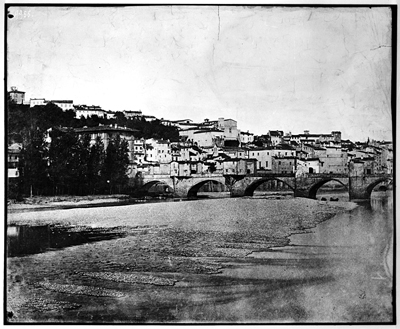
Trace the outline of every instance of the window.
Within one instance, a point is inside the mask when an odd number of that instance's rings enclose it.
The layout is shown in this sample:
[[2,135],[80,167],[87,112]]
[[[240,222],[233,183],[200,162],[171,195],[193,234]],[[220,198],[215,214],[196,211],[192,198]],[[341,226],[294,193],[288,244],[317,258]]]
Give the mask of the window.
[[285,155],[287,155],[287,152],[285,152]]
[[266,161],[266,167],[268,167],[268,161]]
[[278,164],[281,165],[281,161],[279,161]]
[[269,152],[267,152],[267,155],[269,155]]

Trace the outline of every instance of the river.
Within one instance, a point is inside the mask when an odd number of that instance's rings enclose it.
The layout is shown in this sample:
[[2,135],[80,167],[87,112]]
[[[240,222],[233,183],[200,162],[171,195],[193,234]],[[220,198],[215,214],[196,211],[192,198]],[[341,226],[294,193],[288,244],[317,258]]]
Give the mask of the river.
[[[362,204],[350,211],[342,211],[321,223],[322,213],[332,213],[334,205],[341,202],[324,202],[298,198],[279,200],[257,198],[218,199],[133,205],[106,208],[78,209],[9,214],[7,278],[9,302],[7,308],[15,321],[107,322],[186,322],[227,323],[236,322],[257,323],[327,323],[391,322],[393,315],[392,307],[393,271],[393,192],[374,192],[370,202]],[[163,282],[176,282],[164,285],[145,284],[155,278]],[[101,297],[93,293],[93,288],[100,289]]]

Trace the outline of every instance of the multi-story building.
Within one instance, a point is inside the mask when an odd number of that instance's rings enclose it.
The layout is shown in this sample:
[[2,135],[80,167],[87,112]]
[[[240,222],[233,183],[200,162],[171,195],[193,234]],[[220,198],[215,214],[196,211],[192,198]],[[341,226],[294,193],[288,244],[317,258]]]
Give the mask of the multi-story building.
[[105,111],[104,114],[105,118],[108,119],[115,119],[116,117],[116,112],[109,111]]
[[106,111],[104,110],[99,106],[91,105],[93,106],[82,105],[78,105],[74,107],[76,115],[76,118],[81,118],[82,116],[86,118],[94,116],[98,116],[100,118],[104,118],[106,115]]
[[240,145],[242,145],[242,146],[250,144],[254,142],[254,135],[253,133],[249,133],[249,131],[245,132],[240,131]]
[[296,149],[287,144],[281,144],[272,148],[272,155],[277,157],[296,156]]
[[245,148],[237,147],[223,147],[222,150],[223,153],[226,154],[232,158],[238,158],[242,159],[249,158],[249,149]]
[[232,159],[228,159],[223,162],[223,174],[226,175],[241,175],[254,174],[256,171],[256,159],[230,158]]
[[262,147],[258,148],[250,149],[248,153],[248,157],[254,159],[256,159],[257,170],[267,170],[271,171],[272,169],[272,162],[273,150],[270,148],[265,148]]
[[131,119],[138,119],[142,118],[143,114],[142,115],[142,111],[138,110],[140,111],[128,111],[124,110],[123,113],[126,118]]
[[46,102],[45,98],[31,98],[30,101],[30,107],[39,106],[43,106],[47,104],[47,100]]
[[326,142],[341,143],[341,132],[339,131],[332,131],[331,134],[312,134],[307,130],[305,130],[303,134],[294,134],[290,136],[290,140],[293,141],[293,140],[299,143],[315,144],[321,142]]
[[352,170],[353,174],[359,175],[360,176],[365,175],[376,174],[375,169],[375,159],[372,157],[368,158],[364,158],[362,159],[360,158],[356,158],[352,159],[349,163],[349,166]]
[[215,146],[222,146],[223,140],[224,132],[218,129],[202,129],[200,130],[196,128],[190,128],[188,129],[179,131],[179,135],[186,138],[186,141],[190,142],[197,146],[205,148],[209,148]]
[[218,121],[218,129],[222,130],[224,133],[223,137],[225,146],[239,146],[240,144],[240,130],[237,129],[237,121],[230,119],[219,118]]
[[11,86],[11,91],[8,92],[8,96],[10,97],[11,101],[17,104],[24,104],[25,98],[25,92],[21,91],[18,90],[17,87],[13,86],[12,88]]
[[320,173],[321,164],[321,160],[318,158],[309,158],[305,159],[297,159],[296,162],[297,167],[296,168],[296,175],[299,175],[313,173]]
[[325,156],[316,156],[322,161],[321,168],[321,173],[340,173],[344,174],[348,173],[348,157],[347,152],[341,150],[341,146],[336,147],[332,146],[327,146],[325,149]]
[[171,148],[169,140],[163,140],[155,139],[151,138],[153,139],[147,139],[146,142],[146,146],[150,145],[152,147],[151,150],[146,147],[146,159],[151,159],[156,162],[161,164],[162,163],[170,163],[172,160]]
[[71,110],[75,110],[75,108],[72,100],[51,100],[49,101],[45,101],[45,103],[52,103],[56,105],[62,109],[64,111]]
[[19,163],[20,155],[22,148],[22,144],[18,143],[14,143],[8,146],[7,158],[8,162],[8,173],[7,177],[10,179],[18,178],[20,175],[18,167],[19,167]]
[[294,173],[296,170],[296,162],[297,158],[294,156],[282,156],[280,157],[276,156],[272,156],[272,171],[273,173],[286,174]]
[[275,146],[282,143],[283,141],[283,131],[274,130],[270,130],[268,133],[269,137],[270,137],[271,145],[274,146]]
[[145,121],[150,122],[157,120],[158,119],[154,116],[150,115],[143,115],[142,117]]

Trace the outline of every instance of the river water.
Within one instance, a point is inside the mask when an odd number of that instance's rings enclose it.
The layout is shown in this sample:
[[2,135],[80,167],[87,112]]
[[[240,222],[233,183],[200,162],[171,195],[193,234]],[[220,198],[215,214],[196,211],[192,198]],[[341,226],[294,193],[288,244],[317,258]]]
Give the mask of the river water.
[[[257,303],[268,304],[270,313],[267,317],[270,321],[329,322],[392,322],[393,256],[393,199],[392,192],[373,192],[370,202],[362,204],[352,211],[338,214],[329,220],[318,225],[308,233],[291,235],[289,246],[274,248],[267,252],[255,252],[250,256],[262,261],[261,265],[226,270],[223,274],[242,278],[269,278],[273,287],[264,297],[270,300],[266,303],[257,298],[254,299],[253,308]],[[249,305],[247,302],[240,305]]]
[[[15,280],[11,290],[28,296],[36,293],[30,285],[40,281],[76,284],[83,284],[78,271],[89,273],[94,267],[98,271],[131,271],[139,262],[143,272],[172,277],[178,280],[173,287],[127,286],[94,279],[89,284],[121,290],[128,296],[122,299],[104,299],[103,304],[86,297],[62,294],[47,296],[62,302],[83,303],[81,308],[63,313],[62,318],[69,320],[89,319],[95,315],[102,321],[210,322],[321,323],[392,322],[393,258],[393,194],[389,191],[372,193],[371,201],[360,205],[352,211],[342,212],[310,229],[303,229],[304,221],[297,221],[295,209],[283,228],[278,213],[291,202],[254,198],[220,199],[135,205],[106,208],[78,209],[9,214],[9,272],[18,271],[18,276],[24,278],[26,293]],[[282,246],[231,256],[225,253],[243,251],[237,246],[257,242],[261,244]],[[218,264],[221,268],[220,273],[191,272],[190,267],[200,260],[196,265],[201,271],[201,264]],[[121,230],[111,230],[125,225],[139,227],[144,225],[150,228],[139,235],[121,234]],[[288,242],[285,236],[277,237],[277,233],[285,231],[297,232],[290,236]],[[27,224],[33,217],[41,223],[40,227]],[[52,320],[52,312],[30,315],[37,319],[46,314]],[[182,266],[177,270],[172,266],[178,260]],[[104,227],[108,229],[102,241],[101,231]],[[311,200],[299,200],[311,207]],[[158,258],[162,249],[168,254]],[[75,225],[83,225],[86,231],[81,230]],[[140,321],[133,316],[140,313]]]

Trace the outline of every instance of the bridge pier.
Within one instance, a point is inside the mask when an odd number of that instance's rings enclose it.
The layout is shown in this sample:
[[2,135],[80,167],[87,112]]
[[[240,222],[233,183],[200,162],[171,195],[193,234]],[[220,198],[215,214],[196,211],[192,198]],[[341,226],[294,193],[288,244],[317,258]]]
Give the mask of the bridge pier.
[[316,197],[314,197],[310,196],[309,191],[308,189],[302,189],[296,188],[294,192],[294,197],[298,197],[307,198],[316,199]]
[[[371,183],[371,179],[367,176],[352,176],[354,177],[350,177],[349,184],[349,199],[352,200],[366,200],[370,199],[371,193],[373,189],[377,184],[376,182]],[[374,179],[376,180],[376,178],[371,178]]]

